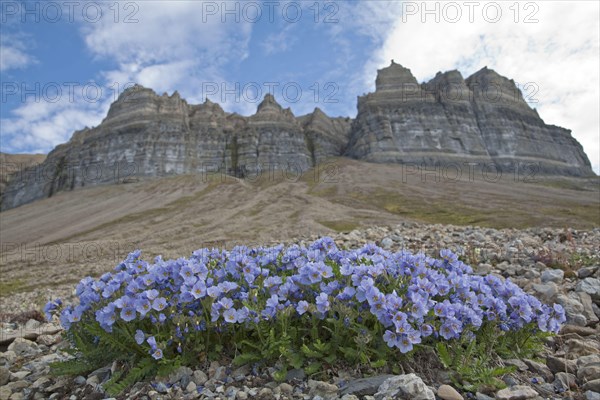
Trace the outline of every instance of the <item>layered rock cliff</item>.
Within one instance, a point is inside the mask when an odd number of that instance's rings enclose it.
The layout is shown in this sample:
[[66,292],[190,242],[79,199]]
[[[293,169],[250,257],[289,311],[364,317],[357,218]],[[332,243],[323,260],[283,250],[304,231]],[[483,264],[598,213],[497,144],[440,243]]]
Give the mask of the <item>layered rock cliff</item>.
[[530,108],[513,81],[501,76],[491,69],[484,68],[464,80],[459,71],[440,72],[427,83],[419,84],[409,70],[393,62],[390,66],[378,71],[375,92],[358,98],[358,114],[353,123],[346,155],[355,158],[375,162],[412,163],[428,166],[469,163],[511,173],[520,168],[525,168],[538,174],[581,176],[593,174],[590,163],[581,146],[571,135],[569,130],[544,123],[535,110]]
[[137,85],[124,92],[110,108],[106,117],[99,126],[75,132],[69,142],[58,146],[49,153],[44,163],[22,174],[19,179],[12,179],[2,194],[0,208],[6,210],[42,198],[49,197],[58,192],[91,185],[125,182],[146,177],[215,172],[241,177],[254,177],[275,170],[288,170],[294,175],[307,170],[325,158],[342,155],[350,125],[350,118],[330,118],[317,108],[312,114],[296,118],[290,109],[283,109],[270,94],[266,95],[254,115],[247,117],[225,112],[219,105],[207,100],[203,104],[190,105],[177,94],[159,96],[152,90]]
[[358,98],[357,118],[330,118],[317,107],[311,114],[295,117],[290,109],[283,109],[271,94],[267,94],[254,115],[247,117],[225,112],[219,105],[207,100],[203,104],[189,105],[178,93],[158,95],[152,90],[137,85],[125,91],[111,107],[106,117],[99,126],[75,132],[70,141],[55,148],[40,165],[21,171],[19,176],[11,179],[0,197],[0,209],[5,210],[65,191],[91,185],[125,182],[145,177],[216,172],[242,177],[254,176],[267,170],[288,169],[295,173],[306,170],[331,156],[346,156],[372,162],[411,163],[428,166],[467,163],[475,165],[493,165],[505,172],[524,166],[540,174],[583,176],[593,174],[590,163],[580,145],[566,129],[545,124],[536,111],[530,108],[513,82],[486,67],[464,80],[459,71],[439,72],[430,82],[419,84],[408,68],[392,62],[390,66],[378,71],[375,92]]

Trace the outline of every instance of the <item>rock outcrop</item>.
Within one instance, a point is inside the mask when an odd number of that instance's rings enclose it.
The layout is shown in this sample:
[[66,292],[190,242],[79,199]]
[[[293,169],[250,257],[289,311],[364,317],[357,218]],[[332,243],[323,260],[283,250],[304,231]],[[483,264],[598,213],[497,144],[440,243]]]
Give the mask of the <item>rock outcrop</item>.
[[46,154],[9,154],[0,152],[0,195],[11,179],[19,178],[20,172],[25,169],[40,164],[46,158]]
[[514,82],[485,67],[465,80],[458,71],[440,72],[430,82],[419,84],[408,68],[392,62],[390,66],[378,71],[375,92],[358,97],[358,113],[356,118],[330,118],[317,107],[311,114],[295,117],[290,109],[283,109],[271,94],[267,94],[254,115],[247,117],[225,112],[219,105],[207,100],[203,104],[189,105],[178,93],[158,95],[152,90],[138,85],[128,89],[112,104],[106,117],[99,126],[75,132],[69,142],[56,147],[40,165],[26,169],[10,180],[0,197],[0,210],[5,210],[64,191],[90,185],[125,182],[145,177],[216,172],[247,178],[274,169],[302,172],[330,157],[344,156],[372,162],[410,163],[432,166],[448,163],[454,164],[493,165],[503,172],[525,167],[539,174],[579,176],[592,175],[590,163],[580,145],[566,129],[545,124],[536,111],[528,106]]
[[153,90],[137,85],[124,92],[110,108],[106,117],[99,126],[75,132],[69,142],[56,147],[41,165],[21,173],[19,179],[13,179],[3,192],[0,207],[5,210],[42,198],[49,197],[58,192],[91,185],[126,182],[146,177],[201,173],[223,173],[240,177],[249,177],[275,170],[289,170],[291,174],[306,171],[322,159],[342,154],[350,125],[350,118],[330,118],[317,108],[312,114],[296,118],[290,109],[283,109],[271,94],[267,94],[254,115],[247,117],[225,112],[220,106],[208,100],[199,105],[190,105],[177,93],[159,96]]
[[483,166],[491,166],[503,173],[525,168],[537,174],[583,176],[592,174],[590,163],[581,146],[571,135],[569,130],[544,123],[535,110],[529,107],[514,82],[485,67],[465,80],[458,71],[440,72],[427,83],[419,84],[409,70],[393,62],[390,66],[378,71],[375,92],[358,98],[358,113],[351,130],[346,155],[353,158],[376,162],[411,163],[429,166],[468,163]]

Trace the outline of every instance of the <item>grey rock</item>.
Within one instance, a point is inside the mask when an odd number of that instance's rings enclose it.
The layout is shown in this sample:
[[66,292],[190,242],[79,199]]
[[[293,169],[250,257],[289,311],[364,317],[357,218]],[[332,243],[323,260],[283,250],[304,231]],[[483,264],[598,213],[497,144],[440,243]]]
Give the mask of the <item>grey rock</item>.
[[285,395],[290,395],[292,394],[294,389],[290,384],[283,382],[278,386],[279,392]]
[[197,386],[193,381],[190,381],[186,386],[185,388],[187,393],[192,393],[196,392]]
[[388,237],[386,237],[382,239],[381,243],[381,247],[385,249],[390,249],[393,245],[394,243],[392,239]]
[[12,365],[16,358],[17,357],[15,352],[13,351],[8,351],[0,353],[0,366],[4,366],[2,365],[8,366]]
[[559,269],[546,269],[548,270],[543,271],[541,275],[541,280],[543,283],[550,282],[557,283],[557,284],[561,283],[564,277],[564,271],[563,271]]
[[566,317],[568,322],[566,323],[581,326],[587,326],[587,320],[582,314],[584,310],[583,305],[579,301],[567,296],[560,294],[556,297],[556,302],[562,306],[565,310]]
[[438,388],[437,395],[437,396],[441,398],[443,400],[464,400],[463,396],[458,393],[452,386],[446,385],[442,385]]
[[596,354],[582,356],[576,359],[577,368],[581,368],[586,366],[589,365],[596,364],[600,364],[600,355]]
[[560,392],[576,388],[577,386],[576,379],[575,375],[568,373],[563,372],[559,372],[555,375],[555,379],[553,383],[555,389]]
[[106,381],[111,375],[111,366],[106,366],[98,369],[92,372],[88,375],[88,379],[92,377],[97,376],[100,383],[102,383]]
[[7,368],[3,367],[0,367],[0,386],[6,385],[9,382],[10,378],[10,372]]
[[510,366],[514,366],[520,371],[526,371],[528,370],[528,366],[522,361],[518,359],[509,359],[504,361],[505,364]]
[[575,325],[567,324],[561,328],[560,332],[561,336],[569,333],[573,333],[578,335],[582,337],[594,335],[596,334],[596,330],[590,327],[579,326]]
[[33,382],[32,387],[32,388],[37,389],[42,389],[46,387],[51,384],[51,380],[46,376],[42,376]]
[[204,371],[200,370],[197,370],[193,372],[192,382],[193,381],[197,386],[201,386],[203,385],[207,382],[208,378],[208,377]]
[[302,369],[292,369],[287,372],[286,379],[286,381],[290,382],[291,381],[296,381],[294,380],[300,381],[304,380],[306,376],[304,370]]
[[257,395],[257,399],[264,400],[270,400],[274,399],[273,391],[269,388],[265,388],[267,387],[260,389]]
[[493,398],[482,393],[478,392],[476,392],[475,397],[476,395],[476,400],[494,400]]
[[592,298],[588,293],[584,292],[570,292],[569,296],[578,300],[583,308],[582,315],[587,319],[587,325],[591,326],[595,326],[599,322],[599,318],[594,311],[593,305],[594,306]]
[[94,387],[100,383],[99,377],[97,376],[93,376],[86,379],[86,384],[90,385],[90,386]]
[[496,400],[524,400],[537,398],[538,394],[535,390],[528,386],[521,385],[518,385],[507,388],[501,390],[496,393]]
[[591,391],[592,390],[589,390],[585,392],[585,400],[600,400],[600,393]]
[[600,363],[591,363],[593,364],[588,364],[580,367],[577,371],[577,379],[582,382],[585,382],[596,379],[600,377]]
[[10,397],[12,393],[12,390],[7,386],[4,386],[0,387],[0,400],[8,400]]
[[25,329],[28,330],[34,330],[38,329],[41,325],[40,321],[33,319],[29,319],[25,324]]
[[49,335],[43,334],[39,336],[38,336],[36,340],[37,344],[42,344],[50,347],[51,346],[55,344],[61,342],[62,338],[60,334]]
[[526,359],[524,361],[532,372],[533,372],[540,375],[546,382],[552,382],[553,378],[553,374],[550,370],[546,365],[532,360]]
[[36,343],[26,339],[22,338],[16,338],[8,347],[8,351],[14,351],[17,356],[33,356],[41,352],[40,351]]
[[599,267],[582,267],[577,271],[577,275],[579,279],[583,279],[592,276],[594,273],[598,268]]
[[577,366],[575,360],[568,360],[563,358],[552,356],[548,356],[546,359],[546,364],[550,370],[554,373],[562,372],[575,373],[577,370]]
[[546,302],[552,302],[556,296],[559,292],[558,286],[553,282],[549,282],[544,284],[533,284],[532,287],[536,295]]
[[168,392],[168,388],[164,382],[157,382],[155,386],[155,390],[159,393],[163,393],[163,394]]
[[583,356],[595,354],[600,354],[600,343],[596,340],[586,340],[573,338],[566,340],[565,345],[566,351],[570,354],[576,356]]
[[231,373],[231,375],[235,381],[243,381],[246,377],[246,376],[250,374],[251,370],[250,366],[247,364],[238,368]]
[[309,380],[307,384],[309,391],[309,395],[314,397],[319,396],[325,399],[329,399],[336,398],[339,389],[336,385],[326,382],[313,380]]
[[576,292],[583,292],[588,294],[594,299],[600,299],[600,280],[595,278],[588,277],[579,282],[576,286]]
[[398,399],[407,400],[434,400],[435,396],[432,390],[416,375],[411,373],[412,374],[394,376],[385,380],[383,384],[379,387],[378,391],[374,396],[376,400]]
[[371,377],[355,379],[348,381],[346,385],[341,388],[340,395],[351,394],[358,396],[370,395],[374,395],[383,382],[389,378],[393,377],[393,375],[380,375]]
[[583,390],[587,391],[600,392],[600,378],[596,378],[598,379],[591,380],[585,383],[582,387]]
[[174,384],[179,382],[185,377],[191,377],[193,373],[192,369],[188,367],[183,366],[181,367],[171,373],[168,377],[168,381],[170,384]]

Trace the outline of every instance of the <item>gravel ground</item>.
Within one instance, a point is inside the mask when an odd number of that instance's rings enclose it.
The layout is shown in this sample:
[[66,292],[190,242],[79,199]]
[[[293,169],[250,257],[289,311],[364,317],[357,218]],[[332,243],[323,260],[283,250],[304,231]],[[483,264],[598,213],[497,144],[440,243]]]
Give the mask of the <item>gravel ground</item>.
[[[543,301],[561,303],[567,312],[567,323],[558,336],[551,338],[537,360],[511,360],[507,362],[517,367],[518,371],[503,378],[509,387],[496,392],[476,394],[476,399],[575,399],[600,400],[600,228],[586,231],[554,228],[510,229],[499,230],[483,228],[404,223],[393,227],[372,227],[332,236],[339,246],[353,248],[369,242],[374,242],[389,250],[405,249],[435,255],[443,248],[452,249],[479,274],[493,273],[508,278]],[[427,371],[419,365],[406,365],[405,375],[364,377],[356,376],[350,371],[334,371],[321,381],[309,379],[300,371],[291,371],[286,382],[277,384],[271,377],[272,369],[253,371],[247,367],[237,368],[215,362],[195,371],[183,367],[164,381],[137,384],[121,398],[142,399],[246,399],[250,398],[269,399],[436,399],[449,400],[467,398],[453,389],[444,370],[434,368]],[[111,374],[111,365],[84,377],[58,379],[48,375],[48,363],[65,357],[57,327],[32,320],[11,322],[11,316],[4,313],[0,341],[4,353],[0,353],[0,399],[104,399],[101,385]],[[16,294],[3,300],[3,309],[17,313],[33,308],[40,296],[48,298],[61,297],[68,300],[72,294],[72,287],[44,289],[39,293]],[[317,238],[306,236],[285,242],[307,243]],[[8,344],[15,335],[19,338]]]

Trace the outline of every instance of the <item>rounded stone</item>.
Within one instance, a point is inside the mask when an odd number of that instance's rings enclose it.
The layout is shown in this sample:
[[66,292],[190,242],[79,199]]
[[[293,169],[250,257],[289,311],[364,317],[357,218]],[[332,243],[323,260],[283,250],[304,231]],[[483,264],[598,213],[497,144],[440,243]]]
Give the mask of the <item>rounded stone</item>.
[[437,396],[444,400],[464,400],[463,396],[458,393],[452,386],[446,385],[442,385],[438,388],[437,395]]

